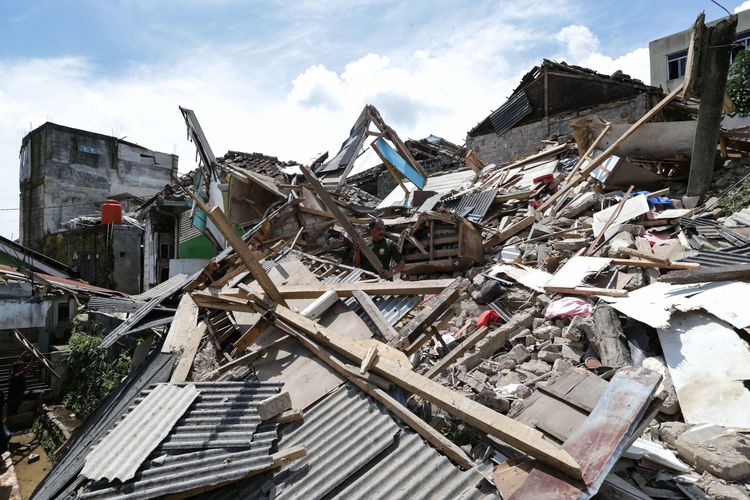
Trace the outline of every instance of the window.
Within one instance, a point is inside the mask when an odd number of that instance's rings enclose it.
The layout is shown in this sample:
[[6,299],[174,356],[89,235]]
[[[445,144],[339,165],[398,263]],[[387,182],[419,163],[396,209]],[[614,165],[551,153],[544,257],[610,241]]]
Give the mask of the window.
[[668,68],[668,80],[672,80],[682,78],[685,76],[687,57],[687,50],[672,54],[667,56]]
[[70,309],[68,301],[59,303],[58,304],[58,312],[57,310],[58,317],[58,321],[63,322],[61,321],[66,321],[70,320]]

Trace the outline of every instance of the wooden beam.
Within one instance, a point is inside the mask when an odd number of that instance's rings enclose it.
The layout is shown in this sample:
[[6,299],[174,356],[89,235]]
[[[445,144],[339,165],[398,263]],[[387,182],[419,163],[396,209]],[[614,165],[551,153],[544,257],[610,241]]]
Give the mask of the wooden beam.
[[385,391],[354,375],[354,369],[350,370],[348,366],[318,344],[287,325],[283,325],[281,329],[293,336],[306,348],[339,374],[361,390],[381,403],[428,442],[461,467],[468,470],[475,465],[472,461],[460,447],[449,440],[443,435],[408,409]]
[[673,263],[668,259],[664,259],[657,257],[652,253],[648,253],[640,252],[636,250],[628,248],[622,248],[619,250],[619,254],[655,262],[666,267]]
[[212,207],[206,203],[190,189],[188,187],[187,191],[193,198],[198,206],[205,211],[216,227],[221,233],[227,242],[233,249],[269,298],[271,300],[280,304],[286,305],[284,298],[280,295],[275,285],[261,266],[253,253],[241,237],[235,230],[233,226],[222,210],[217,207]]
[[402,328],[397,337],[388,342],[388,344],[396,347],[403,348],[413,339],[423,332],[458,299],[460,289],[465,283],[464,278],[458,278],[454,280],[436,296],[432,298],[425,304],[420,312],[408,323]]
[[361,255],[371,264],[372,268],[376,270],[377,274],[381,274],[383,270],[382,264],[372,250],[366,245],[361,237],[349,220],[341,211],[330,195],[324,188],[309,167],[303,166],[301,169],[304,175],[318,196],[352,240],[355,243],[359,242]]
[[424,374],[425,377],[429,379],[433,379],[452,364],[456,360],[468,349],[470,348],[486,336],[489,331],[489,328],[485,326],[478,329],[442,358],[426,372]]
[[206,323],[202,321],[192,328],[189,333],[181,354],[178,362],[172,374],[170,381],[172,383],[182,382],[186,381],[201,342],[206,330]]
[[[316,298],[328,292],[333,291],[339,296],[350,297],[356,289],[370,295],[420,295],[440,293],[454,281],[450,279],[440,279],[438,280],[406,281],[387,281],[319,284],[302,286],[292,285],[278,287],[280,294],[287,299],[307,299]],[[239,288],[249,293],[253,294],[258,291],[251,285],[240,284]]]
[[[581,478],[581,468],[571,456],[557,446],[545,440],[540,432],[467,398],[460,394],[412,371],[411,366],[403,366],[385,357],[377,357],[371,371],[386,378],[406,390],[431,402],[455,417],[480,430],[487,433],[573,477]],[[309,335],[313,341],[323,343],[356,363],[360,363],[367,353],[367,349],[341,334],[332,331],[304,317],[281,305],[276,305],[273,310],[276,316],[276,323],[284,323],[305,333],[297,338],[301,339]]]
[[368,294],[360,290],[353,290],[352,295],[357,301],[383,337],[388,341],[398,337],[398,333],[393,327],[385,318],[377,306],[372,300]]
[[700,263],[684,262],[674,262],[670,261],[669,264],[663,264],[652,259],[647,260],[611,258],[611,264],[616,265],[621,265],[634,267],[655,268],[660,268],[681,270],[696,269],[700,268]]
[[506,240],[532,225],[536,220],[534,216],[528,215],[522,219],[522,220],[511,225],[505,229],[489,238],[483,245],[485,250],[488,250],[500,244]]

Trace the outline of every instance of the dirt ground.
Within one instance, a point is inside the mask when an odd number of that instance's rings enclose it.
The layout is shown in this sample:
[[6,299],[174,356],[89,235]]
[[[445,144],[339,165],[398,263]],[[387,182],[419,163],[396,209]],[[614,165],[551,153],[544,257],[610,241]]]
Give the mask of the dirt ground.
[[[31,494],[38,484],[46,475],[52,466],[46,454],[33,434],[31,432],[12,436],[10,444],[10,448],[22,499],[27,499],[31,497]],[[29,464],[26,458],[31,454],[35,454],[39,455],[39,460]]]

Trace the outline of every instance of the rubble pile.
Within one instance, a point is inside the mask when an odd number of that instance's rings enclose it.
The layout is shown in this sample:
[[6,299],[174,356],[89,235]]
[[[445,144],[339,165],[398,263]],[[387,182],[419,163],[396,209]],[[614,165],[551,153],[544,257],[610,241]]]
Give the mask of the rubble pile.
[[[233,152],[215,159],[193,111],[180,108],[201,163],[189,177],[175,181],[134,213],[146,230],[172,206],[190,206],[170,221],[198,231],[216,246],[217,254],[193,273],[178,273],[140,294],[118,296],[94,289],[81,303],[81,313],[113,321],[101,343],[113,356],[124,349],[140,352],[141,363],[60,451],[58,464],[36,490],[36,498],[149,498],[170,495],[224,498],[592,498],[747,498],[750,479],[750,347],[750,316],[744,303],[750,291],[749,148],[739,135],[726,132],[711,153],[720,160],[701,198],[691,188],[694,171],[681,140],[698,133],[696,122],[652,120],[678,98],[678,88],[628,124],[588,114],[572,128],[512,161],[487,164],[474,150],[434,137],[404,143],[373,106],[365,107],[336,156],[321,156],[310,167],[262,155]],[[647,87],[622,75],[609,77],[548,61],[521,82],[531,86],[549,67],[598,81],[616,78],[642,90]],[[499,109],[477,128],[498,127]],[[677,146],[652,138],[668,132]],[[381,228],[386,242],[378,251],[376,235]],[[393,262],[379,258],[392,251]]]

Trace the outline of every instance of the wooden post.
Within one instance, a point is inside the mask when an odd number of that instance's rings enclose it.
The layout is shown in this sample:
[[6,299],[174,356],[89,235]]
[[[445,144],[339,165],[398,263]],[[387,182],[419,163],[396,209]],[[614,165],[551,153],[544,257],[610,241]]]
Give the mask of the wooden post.
[[700,103],[692,153],[687,192],[687,197],[700,197],[710,188],[716,159],[716,149],[719,138],[723,107],[729,64],[729,57],[737,23],[736,14],[713,25],[705,28],[700,49],[706,56],[700,59],[704,62],[702,68],[692,68],[700,72]]
[[383,272],[383,267],[380,261],[371,249],[366,245],[361,237],[352,224],[341,211],[335,202],[321,184],[313,172],[308,167],[304,166],[301,169],[306,178],[311,185],[318,196],[328,209],[351,238],[354,243],[359,242],[361,255],[367,259],[379,275]]
[[190,189],[188,187],[187,191],[193,198],[200,208],[204,210],[224,237],[229,245],[232,247],[242,262],[258,283],[271,301],[281,304],[286,305],[285,301],[268,275],[263,269],[255,257],[253,253],[244,241],[237,233],[231,223],[223,212],[217,207],[213,207],[206,203]]

